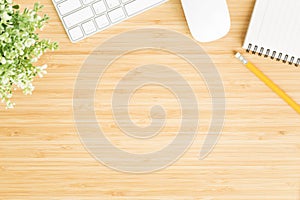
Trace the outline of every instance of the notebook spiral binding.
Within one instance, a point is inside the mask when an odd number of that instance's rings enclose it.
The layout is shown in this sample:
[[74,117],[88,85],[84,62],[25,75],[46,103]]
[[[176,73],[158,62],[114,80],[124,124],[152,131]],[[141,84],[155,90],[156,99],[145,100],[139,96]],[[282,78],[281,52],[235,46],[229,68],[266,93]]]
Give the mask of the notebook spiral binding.
[[[276,59],[276,61],[278,61],[282,60],[284,62],[282,63],[287,63],[291,65],[293,65],[294,62],[296,58],[294,56],[284,55],[284,58],[282,53],[278,53],[277,51],[271,51],[270,49],[266,49],[266,52],[264,47],[260,47],[260,48],[256,45],[254,45],[250,43],[248,46],[247,50],[246,50],[249,54],[251,51],[253,55],[254,54],[258,53],[259,56],[262,56],[264,53],[264,57],[270,57],[272,59]],[[296,61],[295,65],[297,68],[300,64],[300,58],[297,58],[297,63]],[[253,45],[254,47],[252,51],[252,49]]]

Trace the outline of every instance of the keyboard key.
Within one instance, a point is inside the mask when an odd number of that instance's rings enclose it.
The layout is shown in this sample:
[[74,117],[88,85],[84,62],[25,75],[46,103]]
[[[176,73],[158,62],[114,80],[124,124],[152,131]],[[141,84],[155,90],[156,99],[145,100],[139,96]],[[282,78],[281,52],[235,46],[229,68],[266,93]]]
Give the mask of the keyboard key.
[[110,9],[116,7],[120,5],[120,1],[118,0],[106,0],[107,4]]
[[136,0],[134,1],[129,3],[125,5],[125,9],[127,13],[129,16],[132,15],[136,14],[144,10],[145,9],[149,8],[163,1],[161,0]]
[[86,5],[91,3],[92,2],[96,0],[82,0],[83,4],[85,4]]
[[125,18],[126,16],[122,8],[117,8],[119,9],[116,9],[108,13],[109,17],[113,23],[117,22]]
[[104,0],[102,0],[98,2],[93,4],[93,7],[96,14],[100,14],[106,11],[107,10],[105,5],[103,1]]
[[63,18],[64,21],[67,27],[69,28],[82,22],[93,17],[94,15],[90,7],[86,7]]
[[82,27],[84,31],[86,34],[90,34],[94,32],[96,32],[96,30],[97,30],[95,25],[93,21],[92,20],[90,21],[83,24],[82,23]]
[[110,23],[107,17],[105,16],[107,15],[103,15],[99,17],[98,17],[95,19],[96,23],[100,30],[101,29],[102,29],[110,24]]
[[71,37],[73,40],[77,40],[83,37],[84,35],[80,28],[81,27],[76,26],[78,27],[72,28],[74,29],[69,30],[69,33]]
[[68,13],[81,7],[81,5],[80,0],[68,0],[63,2],[57,5],[58,9],[62,16],[63,15],[64,15]]

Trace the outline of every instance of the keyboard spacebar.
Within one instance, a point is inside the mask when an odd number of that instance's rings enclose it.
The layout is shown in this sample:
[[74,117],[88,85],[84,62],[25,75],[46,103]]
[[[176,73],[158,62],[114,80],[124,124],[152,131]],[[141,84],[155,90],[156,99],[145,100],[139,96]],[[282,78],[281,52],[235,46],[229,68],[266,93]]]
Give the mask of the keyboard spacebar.
[[67,16],[63,18],[64,21],[67,27],[68,28],[69,28],[86,20],[90,18],[94,15],[90,7],[86,7]]
[[129,2],[131,3],[125,5],[125,9],[128,15],[133,15],[139,12],[143,11],[143,10],[153,6],[156,4],[157,4],[163,1],[164,0],[136,0],[132,2]]

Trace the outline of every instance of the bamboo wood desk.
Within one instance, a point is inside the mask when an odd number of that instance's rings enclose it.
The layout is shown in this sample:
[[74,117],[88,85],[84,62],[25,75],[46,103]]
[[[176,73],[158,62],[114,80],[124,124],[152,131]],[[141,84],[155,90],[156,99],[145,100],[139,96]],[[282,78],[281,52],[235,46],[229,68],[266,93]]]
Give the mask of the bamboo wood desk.
[[[133,141],[124,136],[111,121],[111,110],[105,107],[113,90],[114,83],[133,65],[145,64],[154,58],[159,63],[169,64],[180,71],[193,87],[198,97],[200,114],[199,134],[190,149],[176,162],[168,168],[152,173],[136,175],[111,170],[95,160],[86,150],[78,137],[73,117],[72,104],[73,89],[77,75],[84,61],[93,50],[107,39],[125,31],[152,27],[165,28],[179,32],[190,37],[179,0],[172,0],[158,7],[85,40],[77,44],[70,43],[59,20],[50,0],[39,0],[45,5],[44,12],[50,15],[51,19],[49,24],[40,35],[60,42],[60,50],[45,55],[40,62],[49,64],[48,74],[42,79],[35,79],[36,90],[32,96],[24,96],[17,90],[14,99],[17,104],[15,110],[0,110],[0,199],[6,200],[11,199],[112,199],[187,200],[191,199],[248,200],[300,200],[300,116],[234,58],[233,51],[242,51],[241,47],[254,5],[254,0],[228,0],[232,21],[231,31],[226,37],[218,41],[201,45],[210,56],[220,73],[224,84],[227,102],[226,117],[222,136],[211,154],[204,160],[198,160],[199,152],[210,121],[211,114],[210,97],[201,77],[195,76],[191,67],[186,65],[173,55],[157,51],[141,51],[131,53],[113,63],[102,79],[105,88],[98,87],[96,95],[102,101],[96,102],[97,116],[104,119],[101,123],[106,134],[116,146],[132,152],[142,152],[155,151],[168,143],[177,129],[179,115],[177,101],[160,87],[145,87],[135,94],[132,109],[132,118],[140,125],[149,125],[148,109],[157,98],[166,106],[168,118],[164,133],[148,141]],[[298,102],[300,102],[300,69],[255,56],[246,54],[248,58]],[[35,1],[31,0],[23,1],[17,0],[22,7],[30,7]]]

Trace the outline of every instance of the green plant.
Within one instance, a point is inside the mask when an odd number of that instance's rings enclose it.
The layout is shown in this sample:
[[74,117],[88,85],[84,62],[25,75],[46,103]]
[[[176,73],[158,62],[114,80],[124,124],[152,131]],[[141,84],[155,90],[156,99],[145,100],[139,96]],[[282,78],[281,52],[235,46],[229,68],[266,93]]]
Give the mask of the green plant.
[[6,104],[6,108],[13,108],[14,104],[10,101],[13,94],[13,90],[20,88],[25,95],[32,94],[34,87],[32,83],[35,76],[42,77],[46,72],[47,65],[39,66],[34,66],[34,64],[39,59],[42,54],[48,50],[54,50],[58,48],[58,43],[43,39],[40,39],[38,33],[36,33],[37,30],[41,30],[49,18],[47,15],[41,16],[37,13],[44,7],[36,3],[32,9],[28,9],[26,8],[21,12],[18,5],[12,5],[12,0],[0,0],[0,99]]

